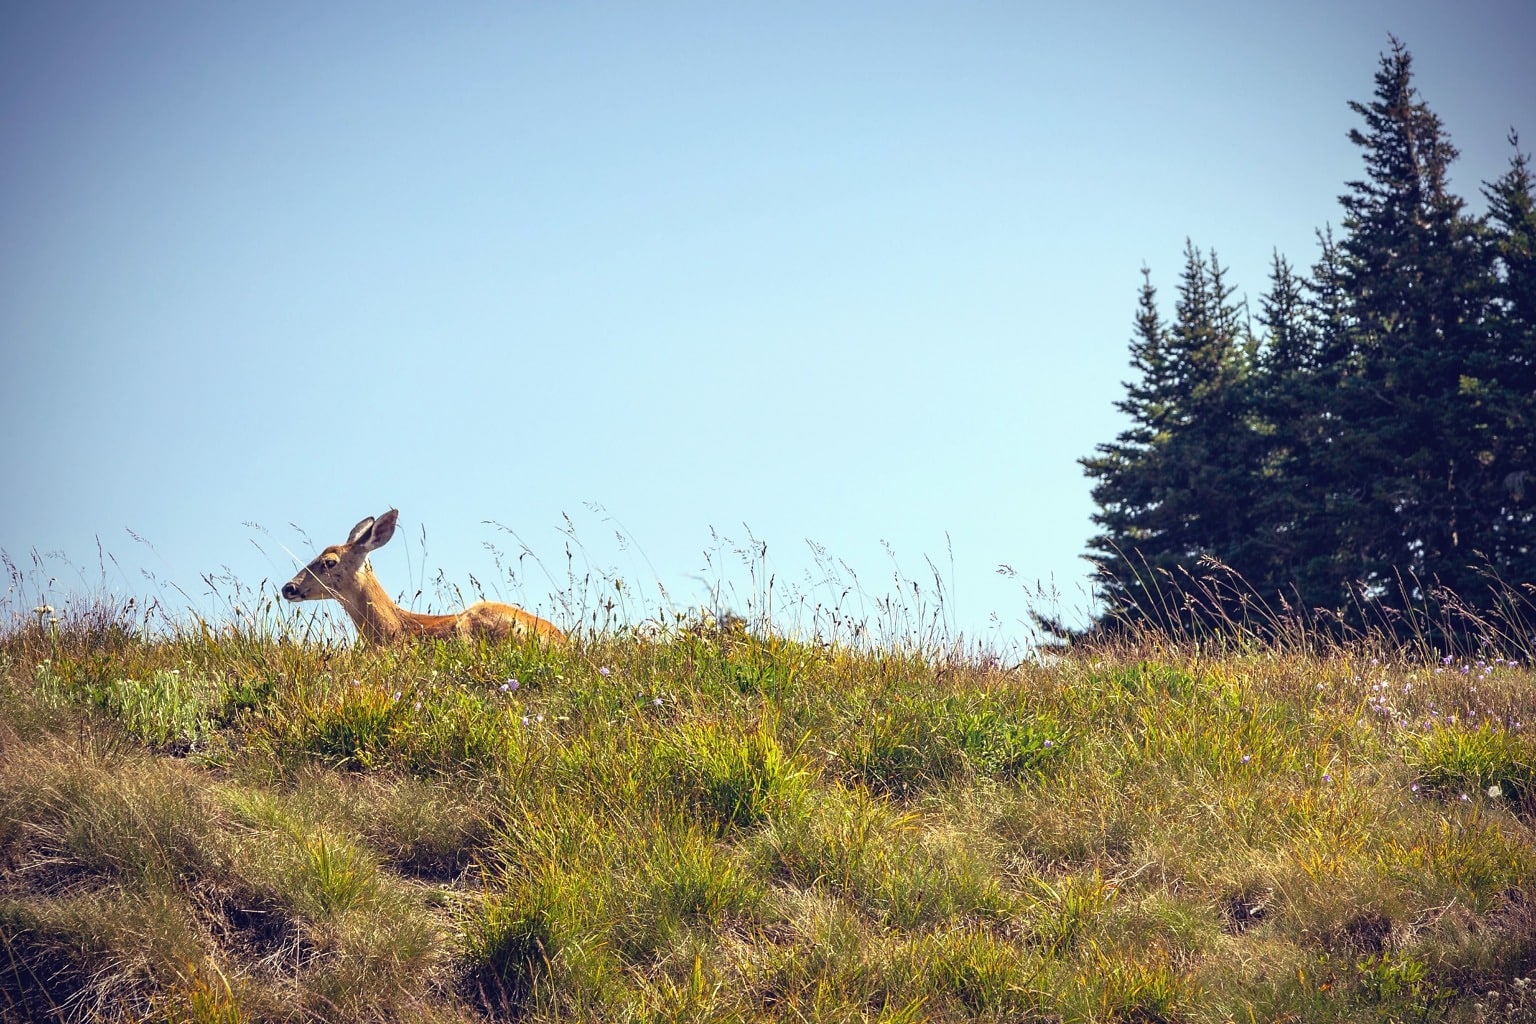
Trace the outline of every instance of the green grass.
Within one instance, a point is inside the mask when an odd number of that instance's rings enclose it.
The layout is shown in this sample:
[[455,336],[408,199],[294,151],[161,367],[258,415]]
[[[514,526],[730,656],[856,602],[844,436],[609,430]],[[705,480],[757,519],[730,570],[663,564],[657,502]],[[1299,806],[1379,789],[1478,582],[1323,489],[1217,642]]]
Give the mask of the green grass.
[[0,635],[0,1020],[173,1022],[578,1020],[991,1021],[1523,1021],[1536,1016],[1536,749],[1536,673],[1502,659],[1426,659],[1359,649],[1180,642],[1149,636],[1008,667],[986,657],[927,658],[892,648],[812,645],[731,628],[585,637],[563,647],[432,644],[388,649],[301,642],[283,632],[188,630],[145,634],[102,615],[42,629],[29,621]]

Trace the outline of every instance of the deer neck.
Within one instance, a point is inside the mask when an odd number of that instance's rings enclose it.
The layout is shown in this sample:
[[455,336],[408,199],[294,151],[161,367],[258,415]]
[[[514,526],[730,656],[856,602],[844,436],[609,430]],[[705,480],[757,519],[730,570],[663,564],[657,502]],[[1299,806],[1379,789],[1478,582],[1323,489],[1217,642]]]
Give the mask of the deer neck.
[[365,561],[354,578],[356,585],[350,593],[339,595],[341,603],[361,635],[374,642],[383,642],[400,634],[404,628],[404,612],[390,597]]

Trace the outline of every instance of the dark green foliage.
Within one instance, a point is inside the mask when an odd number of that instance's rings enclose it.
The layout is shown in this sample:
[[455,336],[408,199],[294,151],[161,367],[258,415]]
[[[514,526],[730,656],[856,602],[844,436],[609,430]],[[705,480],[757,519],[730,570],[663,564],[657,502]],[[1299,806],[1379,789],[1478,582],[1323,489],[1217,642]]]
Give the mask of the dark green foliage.
[[241,713],[254,711],[260,709],[271,699],[277,688],[279,680],[273,674],[246,678],[228,688],[226,692],[223,712],[217,723],[222,726],[232,725]]
[[1036,722],[1024,721],[989,708],[956,712],[950,725],[953,742],[978,774],[1010,779],[1022,778],[1042,772],[1061,741],[1059,733]]
[[1313,485],[1320,475],[1332,426],[1331,406],[1343,367],[1338,358],[1335,324],[1341,320],[1343,293],[1337,274],[1337,252],[1330,234],[1320,236],[1324,254],[1311,279],[1298,274],[1282,256],[1275,253],[1268,292],[1261,299],[1258,322],[1264,333],[1253,391],[1254,430],[1259,434],[1260,450],[1253,493],[1255,528],[1250,540],[1253,557],[1244,568],[1248,579],[1277,588],[1290,581],[1307,606],[1336,604],[1342,593],[1332,571],[1332,543],[1322,490]]
[[1491,457],[1489,511],[1492,527],[1487,549],[1491,560],[1511,579],[1536,580],[1536,451],[1536,315],[1536,206],[1529,157],[1518,149],[1518,139],[1512,132],[1510,141],[1515,150],[1508,172],[1483,190],[1489,204],[1488,237],[1498,271],[1490,324],[1496,343],[1485,374],[1479,378],[1479,396],[1485,403],[1490,429],[1487,450]]
[[1334,405],[1339,423],[1323,473],[1323,487],[1350,499],[1337,516],[1338,568],[1361,586],[1368,599],[1396,599],[1400,577],[1439,581],[1460,595],[1473,593],[1479,540],[1487,535],[1493,467],[1487,409],[1479,394],[1495,360],[1485,318],[1492,284],[1488,257],[1477,223],[1463,214],[1463,202],[1448,191],[1447,170],[1457,154],[1434,115],[1412,89],[1410,55],[1396,43],[1380,61],[1374,102],[1350,104],[1367,126],[1349,136],[1362,150],[1368,176],[1343,196],[1342,286],[1350,297],[1351,322],[1346,331],[1354,364],[1342,376]]
[[1247,459],[1233,450],[1234,444],[1247,451],[1247,400],[1251,353],[1242,316],[1218,259],[1189,244],[1178,296],[1176,322],[1165,326],[1156,309],[1156,293],[1145,270],[1132,349],[1133,366],[1142,372],[1141,381],[1128,384],[1128,397],[1117,405],[1133,422],[1112,444],[1098,446],[1098,455],[1081,460],[1087,474],[1097,481],[1092,494],[1100,509],[1093,520],[1106,531],[1089,542],[1103,571],[1103,588],[1118,617],[1166,626],[1181,622],[1185,609],[1162,601],[1163,578],[1175,570],[1202,572],[1201,559],[1244,554],[1253,530],[1249,521],[1251,484]]
[[1491,576],[1528,581],[1536,575],[1536,223],[1528,158],[1517,149],[1507,174],[1484,188],[1489,214],[1474,218],[1448,187],[1448,168],[1457,155],[1438,118],[1413,89],[1411,55],[1395,39],[1377,70],[1373,100],[1349,104],[1363,124],[1348,136],[1361,150],[1365,175],[1346,184],[1341,236],[1320,232],[1321,255],[1307,278],[1277,254],[1252,338],[1219,262],[1189,245],[1172,324],[1163,323],[1145,270],[1130,356],[1137,378],[1119,405],[1132,426],[1083,463],[1099,508],[1089,557],[1101,566],[1105,619],[1120,624],[1147,622],[1188,631],[1235,622],[1250,625],[1286,608],[1347,626],[1403,631],[1411,620],[1421,639],[1439,642],[1453,618],[1505,618]]

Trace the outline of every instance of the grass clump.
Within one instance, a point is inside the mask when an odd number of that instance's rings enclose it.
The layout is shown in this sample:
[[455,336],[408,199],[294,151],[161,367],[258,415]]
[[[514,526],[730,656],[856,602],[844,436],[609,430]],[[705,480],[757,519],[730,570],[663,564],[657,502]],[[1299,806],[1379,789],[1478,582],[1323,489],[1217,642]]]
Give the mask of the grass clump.
[[1428,733],[1410,745],[1409,763],[1417,772],[1416,785],[1433,794],[1450,799],[1470,798],[1467,794],[1482,794],[1495,799],[1504,798],[1529,809],[1536,807],[1536,744],[1502,727],[1484,723],[1472,729],[1442,722],[1432,727]]
[[793,757],[785,752],[772,729],[761,723],[748,730],[732,731],[714,722],[684,724],[659,740],[659,759],[682,801],[722,829],[751,827],[765,820],[769,814],[803,794],[807,772],[795,765]]
[[553,969],[551,960],[559,954],[551,910],[536,899],[520,898],[519,894],[504,894],[486,899],[465,921],[462,945],[465,975],[464,987],[478,1005],[492,1012],[519,1013],[540,986],[548,987]]
[[998,867],[970,838],[916,810],[899,808],[865,789],[833,786],[815,794],[769,825],[756,837],[754,854],[763,873],[798,888],[823,889],[844,899],[878,922],[896,927],[922,927],[951,923],[961,919],[993,917],[1006,911],[1011,903],[998,879]]
[[961,774],[1016,780],[1041,775],[1062,751],[1063,731],[1051,719],[1013,709],[984,694],[930,696],[900,692],[873,698],[864,712],[847,724],[847,731],[834,754],[844,767],[843,776],[884,794],[907,796]]

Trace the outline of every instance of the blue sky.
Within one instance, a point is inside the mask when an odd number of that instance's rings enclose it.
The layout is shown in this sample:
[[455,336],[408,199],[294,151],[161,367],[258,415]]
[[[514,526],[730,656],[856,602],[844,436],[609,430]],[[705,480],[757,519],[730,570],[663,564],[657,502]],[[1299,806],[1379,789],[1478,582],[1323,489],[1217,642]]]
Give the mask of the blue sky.
[[[1314,230],[1339,219],[1337,197],[1360,171],[1347,101],[1370,99],[1377,59],[1394,32],[1414,54],[1418,87],[1462,151],[1453,184],[1479,210],[1478,184],[1504,172],[1511,126],[1536,140],[1536,13],[1527,2],[1304,2],[1286,5],[1081,3],[481,4],[28,4],[0,12],[0,481],[0,548],[26,570],[41,556],[52,599],[102,585],[97,544],[109,554],[105,586],[222,613],[203,575],[282,582],[313,547],[339,541],[356,520],[398,505],[405,537],[373,557],[382,579],[397,594],[444,578],[566,619],[548,596],[572,565],[689,607],[721,585],[740,607],[754,582],[729,542],[763,541],[781,608],[797,593],[834,606],[889,594],[895,574],[927,581],[940,568],[948,629],[1005,646],[1019,636],[1037,584],[1058,591],[1069,615],[1086,607],[1090,488],[1075,460],[1114,436],[1141,265],[1171,302],[1186,237],[1217,252],[1255,303],[1275,248],[1303,267],[1315,258]],[[825,584],[809,540],[848,567]]]

